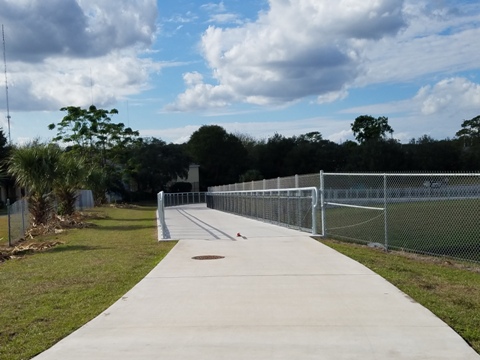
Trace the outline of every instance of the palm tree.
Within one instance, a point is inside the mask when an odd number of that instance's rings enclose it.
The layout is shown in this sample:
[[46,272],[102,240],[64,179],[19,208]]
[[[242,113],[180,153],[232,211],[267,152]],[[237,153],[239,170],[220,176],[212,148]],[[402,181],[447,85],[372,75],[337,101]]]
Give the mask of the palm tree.
[[88,174],[87,175],[87,182],[88,188],[92,190],[93,195],[95,203],[95,206],[99,206],[103,204],[106,200],[105,195],[107,190],[107,186],[108,178],[107,173],[104,169],[97,166],[93,165]]
[[78,196],[78,190],[84,186],[89,175],[85,159],[81,157],[75,157],[75,154],[65,152],[60,155],[55,178],[53,182],[53,189],[56,199],[58,202],[58,213],[62,215],[72,215],[75,211],[75,203]]
[[13,149],[8,161],[8,173],[14,177],[18,185],[27,189],[27,195],[29,206],[29,211],[32,217],[32,226],[44,225],[48,222],[53,208],[52,186],[57,172],[58,163],[62,152],[58,146],[50,144],[43,144],[36,141],[22,147],[18,147]]

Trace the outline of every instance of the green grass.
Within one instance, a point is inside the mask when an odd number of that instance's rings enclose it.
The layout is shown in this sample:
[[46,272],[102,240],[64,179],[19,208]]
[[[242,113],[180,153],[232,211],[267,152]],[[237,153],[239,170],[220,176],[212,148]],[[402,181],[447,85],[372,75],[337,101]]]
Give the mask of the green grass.
[[8,244],[8,220],[7,216],[0,216],[0,246],[6,244]]
[[38,240],[52,240],[65,242],[64,244],[43,252],[28,254],[20,259],[9,260],[0,264],[0,359],[28,359],[46,349],[96,316],[121,297],[141,279],[171,250],[175,242],[156,242],[155,207],[139,207],[131,209],[101,208],[102,219],[92,220],[96,227],[69,230],[65,233],[44,237]]
[[367,266],[434,313],[451,327],[461,336],[480,354],[480,266],[436,258],[415,256],[411,254],[399,253],[388,253],[363,246],[327,240],[321,242],[328,246]]
[[[407,249],[426,254],[433,254],[480,262],[480,228],[478,224],[478,214],[480,210],[480,199],[391,203],[387,205],[388,246],[392,249]],[[384,243],[384,217],[382,211],[346,208],[331,208],[326,211],[327,236],[336,238]],[[370,206],[382,207],[382,203]]]

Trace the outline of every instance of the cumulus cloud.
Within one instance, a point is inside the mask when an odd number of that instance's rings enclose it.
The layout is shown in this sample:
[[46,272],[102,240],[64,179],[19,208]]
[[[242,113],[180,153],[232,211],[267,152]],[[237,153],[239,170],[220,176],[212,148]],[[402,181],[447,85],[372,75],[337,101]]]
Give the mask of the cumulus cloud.
[[0,22],[4,24],[8,64],[10,100],[12,110],[56,110],[60,107],[69,105],[86,106],[94,102],[101,106],[107,106],[124,96],[136,93],[146,88],[149,74],[163,66],[141,56],[155,40],[156,30],[157,6],[155,0],[10,0],[2,0],[1,5]]
[[421,113],[425,115],[429,115],[447,112],[469,111],[480,108],[480,84],[473,83],[467,79],[457,77],[445,79],[432,86],[425,86],[420,89],[413,100],[419,104]]
[[370,114],[374,116],[388,116],[390,125],[395,129],[394,137],[403,141],[408,140],[413,137],[418,137],[418,134],[427,134],[435,138],[452,137],[459,130],[462,119],[469,119],[478,115],[480,104],[480,85],[464,77],[452,77],[443,79],[433,84],[421,87],[413,97],[392,102],[375,104],[347,109],[341,112],[357,116],[363,114]]
[[365,60],[364,72],[357,79],[354,85],[360,87],[374,83],[397,82],[407,82],[426,75],[441,73],[449,74],[478,68],[478,55],[479,49],[477,40],[480,36],[480,29],[477,25],[480,21],[480,6],[476,3],[467,4],[462,2],[462,7],[458,7],[458,3],[450,0],[440,1],[421,1],[407,0],[403,12],[408,26],[402,29],[394,38],[382,39],[382,41],[367,41],[358,44],[357,48]]
[[167,111],[183,111],[187,109],[190,111],[197,110],[203,110],[207,108],[206,104],[208,104],[208,108],[220,108],[228,105],[233,101],[234,97],[230,91],[225,86],[215,86],[203,83],[203,76],[197,72],[183,74],[184,83],[187,87],[186,91],[178,96],[176,103],[167,105],[165,109]]
[[266,121],[244,122],[227,122],[217,121],[211,122],[207,121],[197,125],[190,125],[182,127],[169,128],[165,129],[156,129],[140,130],[141,136],[153,136],[160,137],[167,142],[182,143],[188,141],[192,133],[198,129],[201,125],[218,125],[224,128],[229,133],[250,135],[254,138],[259,140],[268,138],[278,133],[288,137],[301,135],[310,132],[319,131],[326,139],[337,142],[341,142],[354,139],[353,134],[350,129],[351,120],[341,120],[324,117],[310,118],[297,119],[294,121]]
[[453,114],[469,113],[476,111],[480,108],[480,84],[473,82],[465,77],[454,77],[443,79],[434,84],[422,86],[412,98],[405,99],[392,102],[382,103],[350,108],[342,111],[342,113],[357,114],[369,113],[382,115],[395,114],[410,114],[416,116],[424,115],[445,116],[449,116]]
[[156,28],[155,22],[157,17],[156,4],[154,0],[119,0],[114,2],[106,0],[3,0],[0,18],[6,29],[8,39],[9,59],[27,62],[36,62],[51,56],[91,57],[107,55],[112,49],[119,49],[139,45],[150,45],[154,39]]
[[309,96],[339,93],[358,76],[361,70],[362,62],[355,43],[364,40],[377,40],[396,33],[405,25],[402,12],[403,1],[393,0],[368,0],[360,2],[355,0],[346,0],[338,2],[311,0],[300,0],[293,2],[281,0],[269,0],[270,10],[259,13],[257,21],[233,28],[209,27],[202,36],[201,45],[202,53],[211,70],[216,84],[196,85],[196,95],[203,91],[201,98],[191,96],[193,88],[189,88],[168,108],[185,111],[219,105],[217,98],[234,98],[238,101],[260,105],[283,104]]

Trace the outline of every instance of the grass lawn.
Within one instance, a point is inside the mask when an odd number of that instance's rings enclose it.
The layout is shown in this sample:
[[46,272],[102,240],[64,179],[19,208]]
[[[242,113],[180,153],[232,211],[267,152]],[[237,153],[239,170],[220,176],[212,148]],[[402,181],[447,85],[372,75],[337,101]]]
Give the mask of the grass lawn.
[[8,244],[8,217],[6,216],[1,216],[0,214],[0,246],[6,244]]
[[370,268],[438,316],[459,334],[480,354],[480,265],[461,263],[439,258],[424,257],[398,252],[387,253],[359,245],[328,240],[321,240],[324,244],[331,247]]
[[[420,253],[437,255],[480,262],[480,227],[478,223],[478,214],[480,210],[480,199],[465,199],[457,200],[419,201],[398,203],[388,203],[387,210],[388,244],[390,249],[408,249]],[[385,219],[382,211],[338,207],[327,209],[326,216],[327,236],[334,238],[358,241],[365,243],[370,242],[384,243],[384,235]],[[381,207],[382,204],[370,204],[370,206]]]
[[41,237],[38,241],[60,241],[64,243],[49,250],[32,254],[28,254],[18,259],[12,259],[0,264],[0,359],[28,359],[46,349],[96,316],[117,300],[130,289],[152,269],[174,246],[175,242],[157,242],[157,232],[154,207],[138,207],[129,209],[105,208],[95,209],[99,216],[91,221],[95,226],[82,229],[73,229],[61,234]]

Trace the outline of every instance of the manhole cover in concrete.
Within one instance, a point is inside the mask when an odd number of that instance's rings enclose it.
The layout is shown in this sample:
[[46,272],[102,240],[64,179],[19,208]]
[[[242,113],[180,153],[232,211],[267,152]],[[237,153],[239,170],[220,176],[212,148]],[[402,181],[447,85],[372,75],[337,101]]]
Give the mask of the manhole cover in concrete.
[[224,257],[225,256],[215,255],[198,255],[200,256],[196,256],[192,257],[192,259],[199,260],[208,260],[223,259]]

